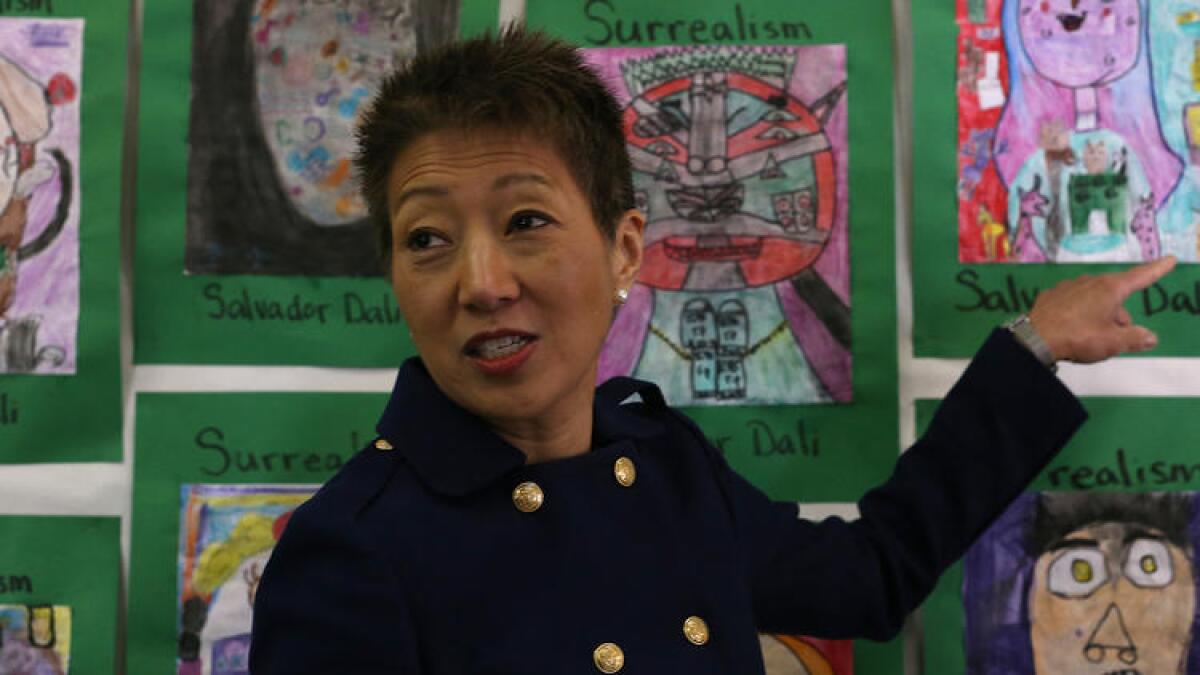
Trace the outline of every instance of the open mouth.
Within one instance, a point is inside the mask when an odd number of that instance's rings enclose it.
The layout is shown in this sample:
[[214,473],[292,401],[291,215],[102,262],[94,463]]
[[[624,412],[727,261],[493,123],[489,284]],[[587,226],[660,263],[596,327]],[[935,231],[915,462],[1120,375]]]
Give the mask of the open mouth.
[[1086,11],[1080,14],[1058,14],[1056,17],[1066,32],[1070,33],[1075,32],[1081,28],[1086,20],[1088,14]]
[[475,341],[469,344],[465,350],[467,355],[484,360],[497,360],[506,358],[518,353],[525,346],[533,342],[537,338],[527,335],[506,335],[498,337]]
[[1110,671],[1107,672],[1103,675],[1140,675],[1140,671],[1136,669],[1126,668],[1127,669],[1122,669]]

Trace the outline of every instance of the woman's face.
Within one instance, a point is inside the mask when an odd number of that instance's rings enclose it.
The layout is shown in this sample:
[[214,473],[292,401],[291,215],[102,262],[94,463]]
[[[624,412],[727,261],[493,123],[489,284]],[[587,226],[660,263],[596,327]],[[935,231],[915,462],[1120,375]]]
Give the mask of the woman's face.
[[631,286],[641,260],[642,215],[632,210],[618,224],[615,239],[610,243],[598,228],[586,198],[557,154],[531,137],[497,132],[445,132],[424,135],[396,159],[387,187],[387,205],[393,237],[391,281],[417,348],[438,387],[458,404],[493,423],[545,420],[581,405],[590,406],[599,352],[611,321],[616,291]]

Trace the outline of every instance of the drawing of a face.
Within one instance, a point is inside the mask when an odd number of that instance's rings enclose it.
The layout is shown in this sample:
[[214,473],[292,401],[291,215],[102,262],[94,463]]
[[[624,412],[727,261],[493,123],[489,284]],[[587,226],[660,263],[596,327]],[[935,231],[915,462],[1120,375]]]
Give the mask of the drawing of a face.
[[1188,554],[1156,530],[1118,522],[1103,522],[1076,529],[1055,543],[1037,559],[1029,601],[1030,627],[1036,672],[1043,675],[1078,674],[1164,675],[1182,673],[1190,642],[1195,599],[1193,566]]
[[1139,0],[1010,0],[1020,2],[1018,22],[1022,44],[1034,67],[1042,76],[1062,86],[1073,88],[1097,86],[1114,81],[1129,72],[1136,63],[1140,47],[1141,22]]
[[[729,290],[767,285],[793,276],[811,265],[823,251],[834,225],[837,193],[834,151],[823,127],[834,107],[843,102],[844,88],[838,86],[813,101],[801,102],[768,76],[757,77],[746,73],[698,65],[686,72],[666,66],[660,71],[674,74],[650,80],[625,110],[626,139],[634,166],[634,182],[643,198],[647,215],[646,260],[638,280],[654,288],[669,290]],[[631,59],[631,70],[644,66]],[[659,55],[644,62],[652,65]]]
[[366,214],[349,167],[354,148],[353,125],[360,106],[366,103],[386,73],[418,52],[412,0],[382,3],[377,0],[340,0],[315,3],[308,0],[257,0],[251,19],[251,36],[255,57],[257,99],[263,132],[272,151],[279,177],[295,207],[318,225],[343,225],[361,219]]

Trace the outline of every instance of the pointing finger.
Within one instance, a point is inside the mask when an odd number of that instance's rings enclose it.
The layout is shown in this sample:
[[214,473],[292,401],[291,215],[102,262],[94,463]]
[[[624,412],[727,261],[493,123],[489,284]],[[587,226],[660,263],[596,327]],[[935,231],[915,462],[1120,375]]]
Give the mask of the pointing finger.
[[1115,274],[1122,301],[1134,292],[1146,288],[1172,270],[1175,266],[1177,259],[1173,256],[1166,256],[1157,260],[1139,265],[1119,273]]
[[1121,352],[1138,352],[1150,350],[1157,346],[1157,336],[1153,332],[1146,328],[1141,326],[1129,326],[1121,329]]

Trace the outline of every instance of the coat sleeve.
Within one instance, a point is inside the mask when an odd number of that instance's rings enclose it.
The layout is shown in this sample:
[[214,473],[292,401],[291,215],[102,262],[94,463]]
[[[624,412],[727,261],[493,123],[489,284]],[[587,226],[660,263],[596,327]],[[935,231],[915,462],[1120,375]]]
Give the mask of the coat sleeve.
[[924,436],[900,457],[889,480],[866,494],[858,503],[861,518],[850,523],[834,517],[818,523],[798,519],[794,503],[773,502],[733,471],[716,452],[712,453],[732,513],[739,543],[745,554],[756,620],[760,630],[836,638],[864,637],[881,640],[897,635],[906,616],[930,593],[941,573],[952,564],[1055,455],[1087,417],[1080,403],[1050,372],[1004,330],[994,332],[941,405]]
[[352,511],[330,504],[320,493],[294,513],[266,567],[255,600],[249,671],[254,675],[323,675],[334,673],[349,675],[403,675],[422,673],[413,622],[392,569],[369,542]]

